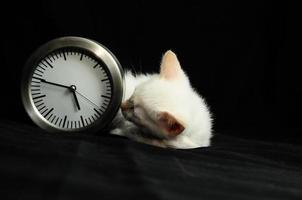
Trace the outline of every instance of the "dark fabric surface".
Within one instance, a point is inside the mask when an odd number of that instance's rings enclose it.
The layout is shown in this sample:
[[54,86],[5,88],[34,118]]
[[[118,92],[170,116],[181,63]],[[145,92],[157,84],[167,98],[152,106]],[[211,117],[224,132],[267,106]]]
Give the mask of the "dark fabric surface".
[[0,169],[1,199],[128,199],[136,197],[144,199],[262,199],[302,199],[302,147],[287,144],[262,142],[215,134],[212,147],[189,150],[183,150],[163,149],[134,142],[125,138],[103,134],[99,135],[76,134],[62,135],[46,133],[38,128],[11,122],[0,122]]

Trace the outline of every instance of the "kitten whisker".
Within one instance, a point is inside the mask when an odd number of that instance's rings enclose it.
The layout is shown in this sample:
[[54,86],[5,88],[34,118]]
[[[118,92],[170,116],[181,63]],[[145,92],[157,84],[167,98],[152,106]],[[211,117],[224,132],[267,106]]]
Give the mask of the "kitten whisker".
[[138,74],[133,64],[131,63],[130,65],[131,71],[135,77],[136,75],[137,77],[137,73]]

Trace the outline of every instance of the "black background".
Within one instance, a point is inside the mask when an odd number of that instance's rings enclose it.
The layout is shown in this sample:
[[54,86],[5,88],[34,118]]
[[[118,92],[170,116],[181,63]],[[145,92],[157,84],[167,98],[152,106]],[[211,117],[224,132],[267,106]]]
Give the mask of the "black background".
[[193,85],[206,99],[214,115],[215,132],[245,137],[302,144],[302,140],[300,123],[301,103],[301,77],[299,70],[301,63],[298,53],[297,43],[299,36],[298,31],[300,24],[298,17],[297,6],[286,2],[268,1],[169,1],[157,3],[153,1],[56,1],[25,2],[23,3],[10,1],[1,6],[1,76],[0,80],[1,88],[1,119],[32,124],[22,106],[20,98],[20,79],[23,66],[27,58],[37,47],[54,38],[64,36],[80,36],[93,39],[103,44],[113,52],[124,68],[133,68],[137,71],[154,72],[158,70],[160,59],[165,50],[171,49],[176,52],[184,69],[191,79]]
[[[302,199],[302,170],[301,99],[300,47],[299,42],[301,34],[300,29],[301,7],[292,2],[264,1],[161,1],[64,1],[55,0],[51,1],[10,1],[2,2],[0,8],[0,31],[1,35],[0,72],[1,101],[0,122],[0,199],[136,199],[241,199]],[[150,72],[157,71],[162,54],[170,48],[176,52],[184,69],[190,77],[193,85],[206,99],[214,115],[215,133],[211,147],[186,150],[164,149],[135,142],[126,138],[106,134],[92,135],[84,133],[72,134],[59,134],[47,133],[33,124],[23,109],[20,97],[20,79],[24,62],[36,48],[53,38],[70,35],[91,38],[107,46],[116,56],[125,68],[133,68],[137,71]]]

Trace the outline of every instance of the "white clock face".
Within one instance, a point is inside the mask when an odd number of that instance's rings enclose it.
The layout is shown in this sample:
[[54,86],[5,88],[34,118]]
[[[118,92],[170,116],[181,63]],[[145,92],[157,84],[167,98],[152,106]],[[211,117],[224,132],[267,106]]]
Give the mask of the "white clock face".
[[46,120],[53,126],[60,129],[78,129],[89,126],[96,122],[101,117],[108,107],[112,97],[112,90],[110,77],[103,64],[87,53],[87,52],[75,49],[65,49],[63,50],[58,50],[50,54],[40,61],[33,73],[31,80],[31,84],[30,88],[32,101],[34,102],[35,107],[42,117]]

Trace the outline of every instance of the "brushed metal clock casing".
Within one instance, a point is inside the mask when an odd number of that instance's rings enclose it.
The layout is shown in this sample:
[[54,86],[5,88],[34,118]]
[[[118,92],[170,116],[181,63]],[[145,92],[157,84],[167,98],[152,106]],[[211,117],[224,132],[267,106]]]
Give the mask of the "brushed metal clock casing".
[[[120,64],[117,59],[107,48],[100,44],[92,40],[80,37],[63,37],[52,40],[43,45],[34,52],[27,61],[25,65],[21,82],[21,95],[23,104],[26,111],[30,117],[37,125],[46,130],[50,132],[78,132],[87,131],[92,132],[103,128],[110,123],[115,116],[120,106],[121,102],[123,98],[124,90],[124,76],[123,70]],[[31,81],[35,68],[41,60],[54,51],[59,49],[63,49],[65,48],[77,48],[88,52],[94,56],[95,58],[103,63],[107,69],[111,80],[112,86],[112,98],[110,103],[107,109],[103,114],[101,118],[94,123],[88,126],[83,127],[78,129],[60,128],[55,126],[44,118],[37,109],[34,104],[33,99],[31,95],[30,87]]]

